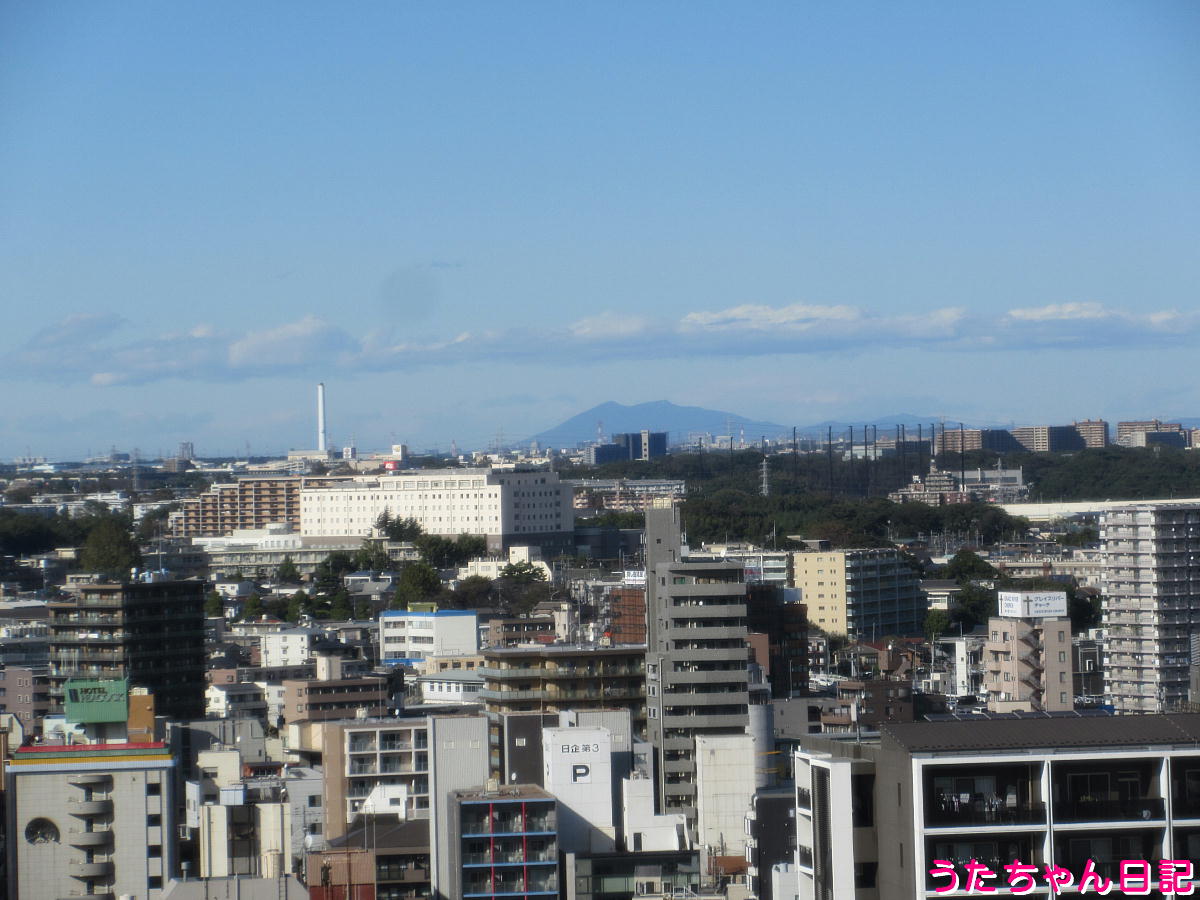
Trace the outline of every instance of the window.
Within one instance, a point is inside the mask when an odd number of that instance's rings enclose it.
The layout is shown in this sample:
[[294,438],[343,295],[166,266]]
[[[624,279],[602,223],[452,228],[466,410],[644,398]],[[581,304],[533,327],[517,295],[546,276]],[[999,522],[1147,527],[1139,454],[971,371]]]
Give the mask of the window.
[[161,814],[151,814],[147,816],[147,826],[152,827],[161,826]]
[[1066,651],[1059,651],[1058,656],[1058,661],[1062,663],[1066,662]]
[[307,802],[308,808],[317,808],[321,806],[322,802],[321,796],[316,794],[308,795]]
[[149,845],[147,849],[148,854],[148,858],[156,859],[162,857],[162,849],[161,845]]
[[147,783],[146,788],[146,796],[160,796],[161,794],[162,787],[161,783],[153,782],[155,783]]

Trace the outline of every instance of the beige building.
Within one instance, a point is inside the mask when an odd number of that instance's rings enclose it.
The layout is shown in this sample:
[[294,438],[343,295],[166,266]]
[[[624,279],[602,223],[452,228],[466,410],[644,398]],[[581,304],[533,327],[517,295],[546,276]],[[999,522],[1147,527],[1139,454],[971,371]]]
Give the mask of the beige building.
[[1073,707],[1071,622],[1068,618],[1015,618],[996,616],[989,619],[988,636],[983,655],[986,674],[982,685],[991,712],[1043,711],[1071,711]]
[[870,640],[890,635],[918,634],[925,615],[926,603],[916,575],[900,552],[892,547],[842,550],[806,550],[793,553],[793,586],[800,589],[803,601],[807,605],[809,622],[828,634],[845,635],[854,640]]
[[180,509],[170,515],[168,522],[168,534],[177,537],[219,537],[240,529],[263,529],[272,524],[286,524],[296,531],[300,530],[300,490],[304,487],[332,484],[346,479],[339,477],[323,477],[274,476],[245,478],[229,483],[217,483],[198,497],[181,501]]

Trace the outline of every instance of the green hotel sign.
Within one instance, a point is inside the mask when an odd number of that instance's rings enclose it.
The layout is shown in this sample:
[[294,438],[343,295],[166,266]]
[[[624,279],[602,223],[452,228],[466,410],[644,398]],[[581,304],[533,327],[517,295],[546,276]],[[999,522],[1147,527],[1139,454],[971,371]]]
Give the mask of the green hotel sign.
[[66,720],[73,723],[94,723],[123,722],[128,720],[128,684],[126,680],[95,680],[71,679],[64,684],[64,712]]

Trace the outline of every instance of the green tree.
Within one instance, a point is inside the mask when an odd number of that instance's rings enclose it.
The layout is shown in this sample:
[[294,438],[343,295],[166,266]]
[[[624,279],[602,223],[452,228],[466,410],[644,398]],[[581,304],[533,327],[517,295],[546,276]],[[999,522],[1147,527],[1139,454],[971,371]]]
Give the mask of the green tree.
[[924,629],[927,639],[932,642],[937,640],[940,636],[948,631],[951,623],[950,616],[946,611],[938,609],[928,611],[924,621]]
[[243,604],[241,617],[243,621],[251,621],[261,617],[263,613],[263,609],[261,597],[255,593],[246,598]]
[[386,509],[376,520],[376,527],[387,539],[397,542],[413,542],[424,533],[418,521],[414,518],[394,519]]
[[290,554],[286,554],[277,568],[275,574],[275,582],[281,584],[295,584],[300,582],[301,578],[301,574],[291,558]]
[[345,551],[335,551],[330,554],[316,567],[315,576],[318,587],[320,593],[332,593],[341,584],[341,580],[344,575],[355,570],[353,558]]
[[289,622],[293,623],[298,622],[301,616],[305,614],[311,614],[312,608],[312,602],[308,594],[305,591],[301,590],[296,592],[288,599],[286,608],[282,618]]
[[512,584],[527,585],[536,582],[546,582],[545,570],[526,561],[507,564],[499,573],[499,577],[505,579]]
[[354,617],[356,621],[364,621],[372,618],[372,613],[369,601],[364,597],[357,599],[354,603]]
[[972,551],[965,549],[960,549],[948,563],[945,570],[946,577],[960,581],[965,581],[975,579],[994,579],[998,574],[997,570]]
[[206,593],[205,606],[205,616],[210,617],[221,617],[224,615],[223,598],[217,591],[213,590]]
[[346,621],[350,619],[352,613],[349,593],[343,588],[336,591],[332,598],[329,613],[331,621]]
[[440,604],[449,608],[460,609],[478,609],[491,605],[493,586],[492,581],[482,576],[472,575],[460,581],[456,589],[440,599]]
[[997,595],[995,590],[991,590],[971,584],[964,584],[959,595],[957,605],[950,610],[950,618],[952,626],[961,626],[964,631],[969,631],[986,622],[990,616],[996,615],[998,610]]
[[142,557],[128,530],[120,520],[114,517],[109,517],[97,522],[90,530],[80,556],[80,564],[84,571],[95,572],[116,581],[128,580],[131,569],[140,565]]
[[387,553],[377,541],[364,540],[362,544],[356,551],[352,559],[355,569],[366,571],[388,571],[393,567],[393,563]]
[[412,603],[426,601],[437,595],[441,588],[441,581],[436,571],[425,562],[413,562],[406,565],[400,574],[391,606],[396,609],[408,609]]

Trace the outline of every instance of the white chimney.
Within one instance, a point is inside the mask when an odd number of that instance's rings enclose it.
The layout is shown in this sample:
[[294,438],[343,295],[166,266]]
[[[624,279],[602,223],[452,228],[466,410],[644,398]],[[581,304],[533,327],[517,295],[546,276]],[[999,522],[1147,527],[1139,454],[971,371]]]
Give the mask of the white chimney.
[[317,413],[318,439],[317,450],[323,453],[327,452],[326,424],[325,415],[325,387],[323,383],[319,383],[317,387]]

